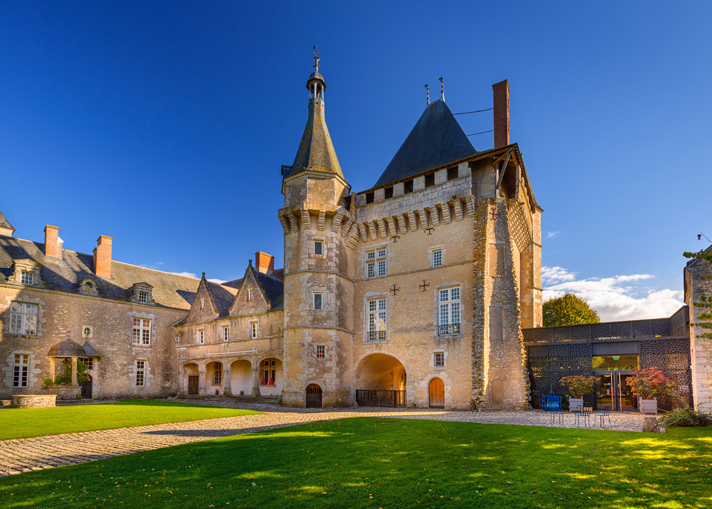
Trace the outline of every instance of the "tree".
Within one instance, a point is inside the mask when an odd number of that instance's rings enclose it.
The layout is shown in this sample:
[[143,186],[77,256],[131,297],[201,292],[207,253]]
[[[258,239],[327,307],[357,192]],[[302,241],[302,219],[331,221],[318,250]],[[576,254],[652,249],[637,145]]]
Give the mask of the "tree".
[[[700,339],[712,339],[712,295],[709,296],[701,295],[699,301],[692,304],[696,307],[708,310],[703,312],[696,318],[700,321],[696,321],[694,325],[710,332],[704,332],[696,337]],[[682,254],[687,258],[692,258],[700,261],[704,261],[712,265],[712,252],[709,248],[706,250],[702,250],[696,253],[688,252]],[[712,276],[706,275],[707,279],[712,280]],[[702,236],[699,234],[698,239]]]
[[591,309],[587,301],[572,293],[565,293],[563,296],[549,299],[543,305],[543,324],[545,327],[595,323],[600,323],[600,318],[597,312]]

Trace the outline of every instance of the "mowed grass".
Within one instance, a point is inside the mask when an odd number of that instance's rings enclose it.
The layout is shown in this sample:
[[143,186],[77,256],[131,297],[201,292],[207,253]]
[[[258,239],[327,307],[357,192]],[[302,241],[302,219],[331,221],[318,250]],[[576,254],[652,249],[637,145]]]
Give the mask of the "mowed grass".
[[114,403],[31,409],[0,409],[0,440],[35,437],[40,436],[147,425],[189,421],[261,413],[253,411],[212,407],[173,402],[146,400],[127,400]]
[[0,507],[70,507],[283,508],[410,508],[414,507],[615,508],[699,508],[712,506],[712,429],[672,429],[666,434],[657,434],[373,418],[358,418],[310,424],[196,443],[74,466],[50,469],[0,479]]

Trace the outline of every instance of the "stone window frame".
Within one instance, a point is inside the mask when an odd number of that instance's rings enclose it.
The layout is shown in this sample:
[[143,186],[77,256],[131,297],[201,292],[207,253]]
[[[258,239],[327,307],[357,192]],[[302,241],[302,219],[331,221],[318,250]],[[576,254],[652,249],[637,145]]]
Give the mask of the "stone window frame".
[[201,296],[200,303],[200,310],[204,310],[205,308],[205,298],[202,298]]
[[[367,292],[364,298],[364,331],[363,340],[364,344],[384,343],[390,341],[390,328],[393,300],[387,293],[371,292]],[[386,320],[383,339],[370,339],[371,334],[370,333],[370,302],[384,300],[386,301]],[[378,309],[374,312],[378,313]]]
[[[31,259],[13,259],[13,272],[9,278],[8,282],[28,287],[44,287],[41,277],[41,267],[43,266]],[[32,283],[28,284],[23,282],[23,273],[32,273]]]
[[[23,300],[12,300],[8,309],[7,332],[11,335],[21,337],[33,338],[38,336],[38,329],[40,318],[40,307],[38,303],[30,302]],[[34,330],[30,334],[26,330],[26,316],[34,316]],[[20,316],[20,330],[13,330],[14,317]],[[25,306],[34,306],[36,309],[36,313],[25,313]],[[19,312],[13,309],[13,304],[18,304],[22,306],[22,310]]]
[[30,286],[34,285],[34,272],[32,271],[22,270],[21,273],[21,284],[25,285]]
[[155,302],[152,296],[152,292],[153,286],[145,282],[140,282],[132,285],[130,292],[131,294],[131,301],[138,304],[147,305],[154,305]]
[[[373,246],[364,251],[364,279],[374,279],[388,276],[389,273],[388,268],[388,244],[384,244]],[[373,264],[373,275],[369,275],[369,265]],[[382,262],[383,273],[380,272]],[[385,254],[380,255],[380,251]],[[372,254],[372,258],[368,256]]]
[[[151,313],[128,312],[127,315],[129,326],[129,331],[128,345],[133,348],[152,348],[156,338],[156,326],[158,317]],[[138,344],[133,342],[133,330],[134,318],[146,319],[150,320],[149,333],[149,344]]]
[[218,386],[222,385],[223,376],[222,363],[220,362],[213,362],[213,386]]
[[315,345],[315,355],[317,359],[325,359],[326,355],[325,356],[326,350],[326,345]]
[[247,300],[249,301],[253,300],[253,289],[252,287],[248,287],[248,289]]
[[[82,326],[82,337],[87,338],[92,338],[93,336],[93,326],[83,325]],[[88,329],[88,334],[87,332]]]
[[[17,338],[25,338],[32,339],[41,338],[45,330],[44,326],[45,320],[45,310],[44,301],[38,298],[32,298],[21,294],[13,296],[7,295],[5,297],[5,302],[6,308],[3,314],[3,332],[5,336]],[[35,335],[30,335],[12,332],[10,330],[10,314],[13,301],[28,304],[36,304],[38,308],[36,331]]]
[[[132,346],[151,347],[151,332],[152,327],[151,320],[147,318],[134,317],[132,327]],[[148,337],[146,339],[146,333]]]
[[[459,339],[463,337],[466,324],[467,324],[464,301],[465,297],[464,288],[465,290],[465,285],[458,281],[452,281],[439,284],[435,288],[435,292],[433,292],[434,306],[434,311],[432,317],[433,320],[434,338],[442,340]],[[460,288],[460,333],[440,335],[440,290],[448,289],[458,287]]]
[[205,329],[203,328],[198,328],[196,331],[196,343],[201,345],[206,343],[205,342]]
[[[428,264],[430,268],[439,268],[445,265],[445,253],[446,251],[444,245],[440,245],[436,246],[430,246],[428,253]],[[435,253],[439,251],[440,253],[440,264],[435,266]]]
[[146,368],[148,361],[144,359],[137,359],[134,364],[135,369],[134,378],[134,387],[139,388],[145,388],[147,380],[147,370]]
[[[30,382],[30,354],[22,353],[15,353],[14,355],[12,373],[12,389],[28,389]],[[25,370],[23,375],[22,367]],[[26,362],[22,361],[26,358]],[[18,363],[18,357],[20,358]]]
[[[321,291],[312,291],[312,309],[315,311],[324,311],[325,297],[325,292]],[[317,307],[317,297],[319,297],[319,302]]]
[[93,357],[80,357],[79,360],[80,360],[86,365],[88,370],[90,370],[90,371],[95,369],[95,361],[99,359],[97,359]]
[[229,341],[230,337],[230,324],[222,324],[222,338],[224,342],[225,342]]
[[78,285],[78,289],[79,293],[84,294],[82,295],[98,296],[97,283],[93,278],[89,277],[85,277],[80,281]]
[[259,321],[257,320],[252,320],[248,322],[248,334],[250,339],[255,339],[258,337],[259,333]]
[[[5,359],[4,367],[0,371],[0,373],[3,373],[2,378],[0,378],[0,382],[4,382],[6,387],[11,391],[17,390],[20,391],[28,390],[36,384],[42,372],[39,368],[39,364],[34,353],[29,350],[19,349],[11,351]],[[28,383],[27,387],[13,387],[14,370],[15,362],[15,355],[26,355],[29,357],[28,368]]]
[[[433,352],[432,361],[432,365],[433,369],[438,370],[444,370],[446,366],[446,362],[447,354],[444,349],[438,349]],[[438,356],[441,356],[442,360],[442,364],[438,364]]]
[[[325,250],[326,246],[325,239],[321,238],[315,238],[313,242],[313,251],[314,256],[324,257],[326,254]],[[317,254],[317,245],[318,243],[321,247],[321,252]]]

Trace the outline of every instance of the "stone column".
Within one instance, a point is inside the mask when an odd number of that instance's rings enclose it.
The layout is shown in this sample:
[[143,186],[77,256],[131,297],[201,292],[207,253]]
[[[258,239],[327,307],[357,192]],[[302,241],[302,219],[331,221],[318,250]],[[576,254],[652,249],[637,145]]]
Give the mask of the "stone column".
[[201,395],[205,395],[207,394],[206,389],[206,372],[207,371],[203,370],[199,372],[199,389],[198,394]]
[[226,363],[227,364],[223,369],[223,395],[230,396],[232,395],[231,386],[231,365]]
[[77,380],[77,369],[78,357],[71,357],[71,382],[72,386],[76,386],[78,385]]
[[251,370],[253,371],[253,387],[251,397],[256,398],[261,396],[260,391],[260,370],[259,368]]
[[50,370],[50,377],[53,382],[55,381],[55,372],[56,368],[55,364],[55,360],[54,356],[49,358]]

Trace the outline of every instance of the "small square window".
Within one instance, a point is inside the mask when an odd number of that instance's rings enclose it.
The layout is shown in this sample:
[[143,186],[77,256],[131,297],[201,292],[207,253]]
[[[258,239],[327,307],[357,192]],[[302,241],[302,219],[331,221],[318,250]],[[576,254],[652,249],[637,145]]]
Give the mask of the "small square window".
[[372,192],[366,194],[366,203],[369,204],[374,202],[374,193]]
[[21,280],[22,284],[29,285],[33,285],[34,283],[34,273],[32,272],[26,271],[22,271],[21,276]]
[[458,167],[456,166],[447,169],[447,180],[450,181],[458,178]]
[[387,199],[392,198],[393,196],[393,187],[389,187],[384,189],[384,198]]
[[404,194],[408,194],[413,192],[413,180],[409,180],[409,181],[404,182]]
[[440,267],[442,264],[442,250],[440,249],[436,249],[438,250],[433,250],[432,255],[432,267]]
[[147,303],[148,301],[148,292],[144,291],[139,291],[138,296],[138,302],[143,303]]
[[385,249],[381,249],[379,250],[378,251],[378,255],[377,253],[378,258],[385,257],[386,255],[386,251]]
[[316,357],[320,359],[324,358],[325,356],[325,345],[317,345],[316,348]]
[[425,175],[425,186],[426,188],[435,186],[435,174]]
[[313,296],[313,309],[316,310],[323,310],[323,294],[321,293],[314,293]]
[[435,352],[434,355],[434,366],[437,367],[444,367],[444,352]]
[[314,251],[315,255],[319,256],[323,255],[323,242],[321,241],[315,241],[314,244]]

